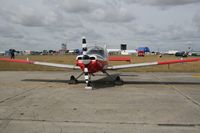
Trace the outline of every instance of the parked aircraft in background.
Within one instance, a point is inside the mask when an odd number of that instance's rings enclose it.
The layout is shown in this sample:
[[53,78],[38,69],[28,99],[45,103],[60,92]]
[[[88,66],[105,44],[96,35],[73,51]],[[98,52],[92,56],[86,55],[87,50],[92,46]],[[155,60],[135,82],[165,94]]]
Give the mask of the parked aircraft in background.
[[[107,70],[114,70],[130,68],[139,67],[154,66],[158,65],[162,65],[178,63],[189,62],[200,61],[200,58],[196,58],[184,59],[174,60],[159,62],[158,61],[154,62],[140,63],[111,66],[108,65],[108,59],[109,61],[107,50],[104,48],[97,46],[95,46],[87,47],[86,40],[83,36],[82,43],[82,51],[83,51],[82,55],[78,55],[76,58],[76,63],[75,65],[61,64],[54,63],[42,62],[28,60],[12,59],[4,58],[0,58],[0,61],[4,61],[13,62],[23,63],[48,66],[63,68],[75,69],[79,69],[83,72],[77,77],[74,77],[73,74],[70,78],[70,82],[69,83],[73,84],[77,83],[79,78],[80,78],[83,74],[85,79],[86,85],[85,89],[92,89],[92,87],[91,76],[93,76],[96,72],[100,72],[99,71],[104,73],[112,79],[114,83],[119,84],[123,83],[123,82],[118,75],[116,78],[114,78],[107,73]],[[127,59],[119,57],[114,59],[115,61],[119,60],[126,60],[127,62]]]

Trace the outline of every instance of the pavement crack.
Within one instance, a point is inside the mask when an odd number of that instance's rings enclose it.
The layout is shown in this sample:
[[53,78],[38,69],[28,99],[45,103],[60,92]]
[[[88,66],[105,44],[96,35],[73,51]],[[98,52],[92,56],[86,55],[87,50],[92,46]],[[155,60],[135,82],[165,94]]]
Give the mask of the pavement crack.
[[15,112],[12,112],[0,125],[0,129],[3,130],[1,129],[6,129],[9,124],[12,120],[11,118],[12,116]]
[[158,124],[158,126],[162,126],[171,127],[195,127],[200,125],[198,124]]
[[31,88],[33,89],[29,89],[25,91],[23,91],[23,92],[10,97],[4,99],[0,101],[0,103],[3,103],[7,101],[17,97],[26,93],[29,92],[35,88]]
[[179,89],[174,86],[170,85],[174,90],[188,100],[199,107],[200,107],[200,103],[195,100],[189,96],[180,91]]
[[[200,103],[192,98],[181,91],[176,87],[174,85],[166,84],[165,85],[170,87],[171,88],[175,91],[182,96],[187,100],[191,102],[197,106],[200,107]],[[156,77],[155,78],[161,82],[163,81],[158,77],[156,75],[152,74],[152,76]]]
[[[15,98],[22,95],[27,93],[33,90],[44,86],[42,85],[37,85],[39,86],[35,86],[35,87],[24,91],[15,95],[4,99],[0,101],[0,104]],[[45,85],[48,83],[43,84]]]
[[[99,124],[116,125],[140,125],[144,126],[142,125],[156,126],[160,126],[177,127],[200,127],[200,123],[187,124],[173,123],[148,123],[132,122],[112,122],[106,121],[108,122],[102,121],[104,122],[98,121],[80,121],[66,120],[62,121],[48,120],[43,120],[45,119],[41,120],[27,119],[2,119],[0,118],[1,121],[10,121],[27,122],[39,122],[44,123],[42,122],[51,123],[55,123],[53,124],[60,123],[65,123],[82,124]],[[62,128],[60,128],[60,132],[62,133]]]

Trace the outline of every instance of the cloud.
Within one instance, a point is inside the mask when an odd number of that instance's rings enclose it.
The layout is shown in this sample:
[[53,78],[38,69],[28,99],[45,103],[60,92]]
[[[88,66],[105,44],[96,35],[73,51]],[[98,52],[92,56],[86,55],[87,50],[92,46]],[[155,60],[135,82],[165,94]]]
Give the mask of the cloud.
[[90,0],[58,0],[53,2],[56,3],[57,7],[57,9],[66,14],[69,14],[76,17],[84,20],[89,19],[92,21],[102,21],[110,23],[115,22],[129,22],[133,20],[134,18],[134,17],[133,13],[130,12],[120,4],[122,2],[112,2],[114,1],[108,2],[101,2]]
[[91,14],[91,18],[97,21],[112,23],[127,23],[133,21],[135,18],[135,16],[130,12],[124,8],[117,8],[115,7],[111,8],[107,7],[109,8],[101,8],[96,10]]
[[[142,44],[152,44],[151,47],[157,47],[157,44],[163,44],[162,47],[168,47],[167,44],[172,47],[179,43],[182,40],[191,40],[196,37],[199,32],[196,30],[197,26],[200,32],[200,16],[194,14],[198,5],[199,0],[122,0],[55,0],[40,0],[36,1],[30,0],[14,0],[10,1],[6,0],[0,0],[0,41],[1,48],[7,48],[10,46],[15,46],[20,49],[30,48],[35,50],[40,49],[60,49],[60,44],[67,41],[70,48],[76,48],[81,46],[81,37],[86,36],[90,42],[95,40],[107,42],[108,44],[118,48],[121,42],[128,43],[130,49]],[[164,12],[157,9],[157,7],[171,7],[178,6],[183,5],[181,8],[170,8]],[[191,4],[194,9],[188,10],[187,4]],[[188,20],[188,23],[187,23],[183,20]],[[183,12],[187,9],[187,13]],[[195,17],[190,21],[191,17]]]
[[73,13],[88,13],[92,11],[96,6],[96,5],[93,1],[85,0],[56,0],[59,7],[59,8],[63,8],[65,11]]
[[97,20],[100,21],[111,23],[127,23],[132,22],[135,18],[136,20],[134,13],[130,11],[130,9],[126,6],[128,5],[124,5],[122,2],[115,0],[111,1],[106,1],[101,7],[96,9],[92,14],[92,17]]
[[191,4],[196,3],[200,3],[200,1],[198,0],[125,0],[125,2],[134,4],[135,3],[143,4],[146,5],[161,6],[177,6]]
[[5,3],[5,5],[1,5],[0,14],[3,17],[9,22],[12,23],[20,24],[24,26],[33,27],[38,27],[48,25],[56,21],[56,15],[55,13],[49,10],[44,6],[40,5],[41,6],[33,5],[24,5],[27,3],[18,4],[14,2],[10,4],[9,2]]
[[194,25],[198,30],[200,33],[200,17],[199,13],[196,13],[193,18],[193,23]]
[[7,24],[3,25],[0,25],[0,36],[5,38],[9,38],[20,39],[24,38],[24,36],[14,28],[14,26]]
[[199,0],[148,0],[148,3],[147,1],[145,2],[143,1],[144,4],[147,4],[159,6],[176,6],[189,4],[198,3],[200,2]]

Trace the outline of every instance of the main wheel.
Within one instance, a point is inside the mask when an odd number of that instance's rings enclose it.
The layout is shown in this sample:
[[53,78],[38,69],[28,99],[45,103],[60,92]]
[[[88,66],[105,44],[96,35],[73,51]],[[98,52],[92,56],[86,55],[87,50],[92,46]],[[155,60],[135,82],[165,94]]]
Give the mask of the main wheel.
[[76,84],[78,82],[76,78],[72,75],[70,78],[69,83],[70,84]]
[[115,85],[122,85],[123,83],[123,82],[119,76],[118,75],[115,79]]

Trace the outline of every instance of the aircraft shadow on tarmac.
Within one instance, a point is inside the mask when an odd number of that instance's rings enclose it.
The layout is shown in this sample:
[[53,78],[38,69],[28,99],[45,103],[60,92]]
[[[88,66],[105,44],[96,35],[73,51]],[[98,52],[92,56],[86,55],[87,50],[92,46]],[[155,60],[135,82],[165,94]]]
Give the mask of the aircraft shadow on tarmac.
[[[200,82],[187,82],[179,81],[181,82],[173,81],[130,81],[130,79],[128,80],[123,80],[123,84],[121,85],[126,84],[145,85],[200,85]],[[120,86],[120,85],[116,85],[111,79],[110,77],[106,77],[104,76],[104,77],[97,80],[95,80],[91,83],[93,83],[93,87],[96,89],[101,89],[108,88],[116,86]],[[52,79],[25,79],[21,81],[38,82],[44,82],[61,83],[69,83],[69,80]],[[86,82],[83,80],[78,80],[78,83],[77,84],[81,83],[83,84]],[[111,74],[112,78],[114,78],[120,74]],[[123,78],[123,76],[130,76],[128,75],[121,75],[119,76]],[[104,75],[96,75],[98,76],[102,76]],[[130,75],[133,76],[138,76],[136,75]]]

